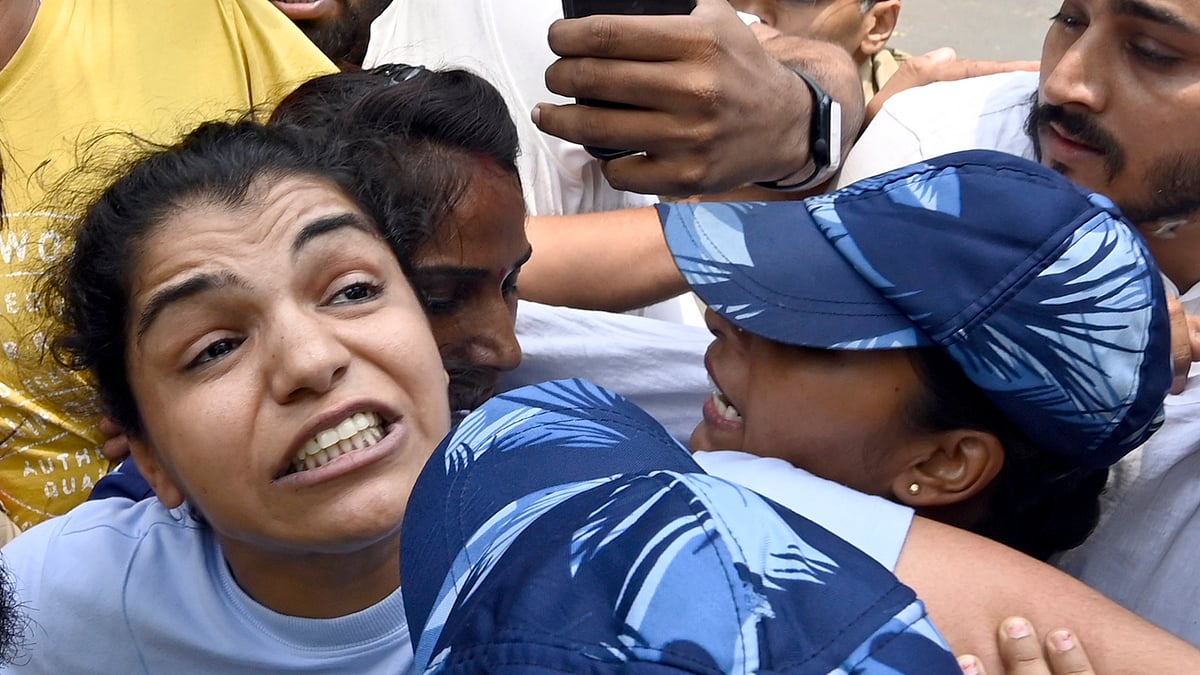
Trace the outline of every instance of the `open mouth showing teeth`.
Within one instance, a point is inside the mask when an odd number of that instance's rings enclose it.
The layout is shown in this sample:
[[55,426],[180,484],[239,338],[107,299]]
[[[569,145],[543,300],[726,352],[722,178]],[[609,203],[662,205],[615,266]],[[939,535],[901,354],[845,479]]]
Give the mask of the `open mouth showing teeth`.
[[719,415],[723,418],[730,421],[742,421],[741,415],[737,408],[728,401],[722,391],[717,387],[715,383],[710,382],[713,388],[712,399],[715,408]]
[[354,414],[333,427],[320,431],[298,451],[285,475],[324,466],[341,455],[370,446],[382,439],[385,435],[382,418],[377,413],[368,412]]

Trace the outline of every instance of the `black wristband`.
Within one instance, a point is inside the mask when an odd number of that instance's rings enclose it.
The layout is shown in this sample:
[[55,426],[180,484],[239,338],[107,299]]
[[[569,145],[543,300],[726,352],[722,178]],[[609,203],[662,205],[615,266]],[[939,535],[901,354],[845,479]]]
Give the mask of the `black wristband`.
[[800,179],[795,179],[794,174],[772,181],[758,182],[754,185],[768,189],[782,191],[800,191],[809,189],[827,181],[840,169],[841,159],[841,117],[840,104],[829,96],[814,80],[802,71],[792,68],[795,73],[805,82],[813,96],[809,135],[810,158],[815,167],[812,172]]

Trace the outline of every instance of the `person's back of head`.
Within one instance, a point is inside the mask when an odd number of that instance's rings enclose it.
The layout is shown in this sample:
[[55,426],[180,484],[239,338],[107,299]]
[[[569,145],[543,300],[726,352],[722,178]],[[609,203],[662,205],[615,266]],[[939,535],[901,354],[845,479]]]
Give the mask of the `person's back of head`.
[[869,556],[802,517],[743,487],[706,474],[657,422],[624,398],[582,380],[562,380],[516,389],[489,400],[448,436],[416,482],[402,532],[404,601],[417,669],[429,673],[554,672],[690,674],[737,673],[945,673],[960,672],[914,594]]

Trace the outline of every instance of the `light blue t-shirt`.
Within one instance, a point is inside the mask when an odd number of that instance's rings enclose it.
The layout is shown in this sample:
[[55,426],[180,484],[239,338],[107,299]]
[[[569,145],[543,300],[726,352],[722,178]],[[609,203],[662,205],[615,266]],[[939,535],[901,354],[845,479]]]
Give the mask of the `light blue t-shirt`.
[[30,529],[0,550],[28,619],[24,656],[5,671],[49,673],[264,673],[406,673],[412,666],[411,645],[400,590],[368,609],[341,618],[315,619],[285,616],[260,605],[238,587],[211,532],[178,509],[169,511],[155,498],[134,503],[122,498],[88,502],[57,518]]

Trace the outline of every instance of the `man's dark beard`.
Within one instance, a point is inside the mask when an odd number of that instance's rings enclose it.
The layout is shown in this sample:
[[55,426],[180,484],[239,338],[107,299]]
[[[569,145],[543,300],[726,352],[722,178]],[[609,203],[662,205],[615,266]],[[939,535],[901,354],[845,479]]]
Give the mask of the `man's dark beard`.
[[[1200,210],[1200,154],[1186,154],[1180,153],[1157,160],[1143,178],[1144,194],[1139,199],[1126,199],[1118,205],[1129,220],[1136,224],[1149,224],[1157,221],[1191,215]],[[1110,183],[1125,167],[1126,159],[1124,151],[1114,137],[1094,123],[1088,116],[1068,111],[1060,106],[1037,103],[1037,92],[1033,93],[1025,129],[1032,141],[1036,158],[1043,161],[1038,132],[1052,121],[1080,141],[1101,151],[1104,156],[1107,179]],[[1050,167],[1071,177],[1066,166],[1051,161]]]
[[1179,153],[1157,161],[1145,176],[1144,183],[1148,188],[1145,195],[1138,201],[1119,205],[1128,219],[1136,224],[1145,224],[1192,215],[1200,210],[1200,155]]
[[294,22],[323,53],[340,66],[348,65],[361,66],[365,55],[370,34],[370,24],[393,0],[365,0],[360,3],[347,2],[343,4],[341,14],[329,21],[317,21],[301,20]]

